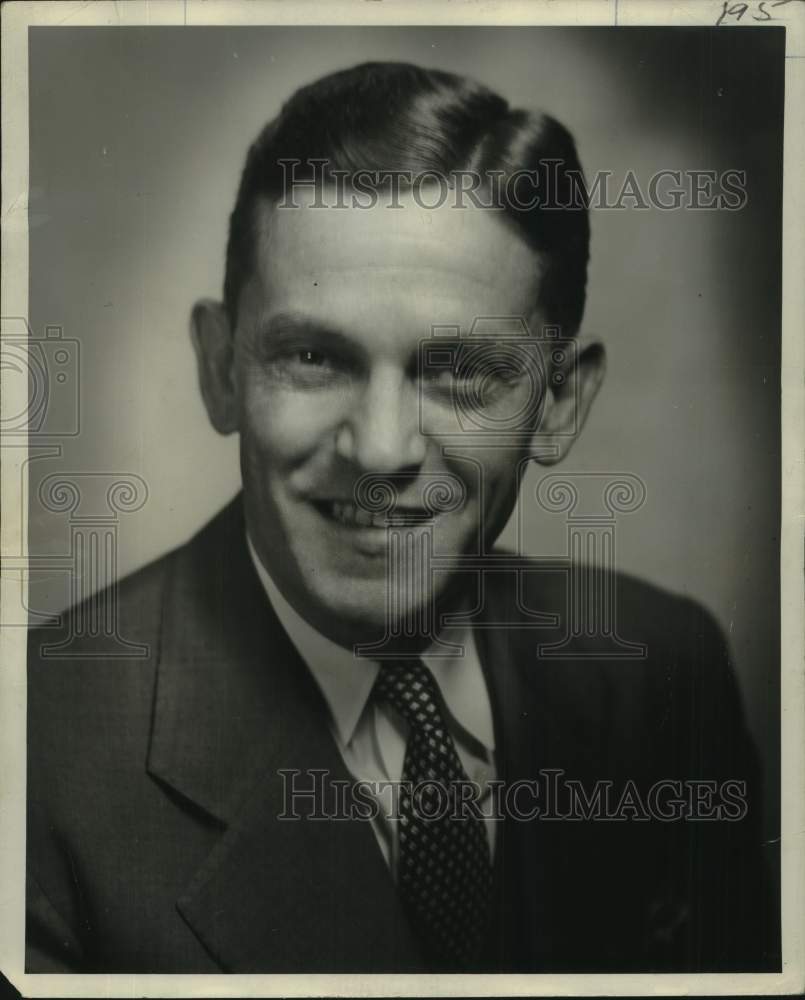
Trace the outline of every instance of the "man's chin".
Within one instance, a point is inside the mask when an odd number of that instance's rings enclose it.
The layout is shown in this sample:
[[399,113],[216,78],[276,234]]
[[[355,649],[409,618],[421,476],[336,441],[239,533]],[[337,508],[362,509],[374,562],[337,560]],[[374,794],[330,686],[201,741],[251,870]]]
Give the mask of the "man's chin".
[[380,580],[345,578],[326,583],[319,577],[316,593],[311,595],[311,604],[315,607],[316,627],[342,645],[380,641],[388,636],[402,634],[413,636],[426,631],[434,618],[433,610],[434,596],[406,588],[390,587],[385,578]]

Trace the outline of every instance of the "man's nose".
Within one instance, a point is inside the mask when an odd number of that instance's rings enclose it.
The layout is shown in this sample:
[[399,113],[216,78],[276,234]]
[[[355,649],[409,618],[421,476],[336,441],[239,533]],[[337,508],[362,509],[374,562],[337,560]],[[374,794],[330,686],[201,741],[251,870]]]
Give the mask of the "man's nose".
[[425,458],[426,442],[419,429],[419,408],[416,386],[399,370],[389,366],[373,370],[355,401],[352,409],[337,433],[336,446],[339,455],[368,472],[389,472],[421,464]]

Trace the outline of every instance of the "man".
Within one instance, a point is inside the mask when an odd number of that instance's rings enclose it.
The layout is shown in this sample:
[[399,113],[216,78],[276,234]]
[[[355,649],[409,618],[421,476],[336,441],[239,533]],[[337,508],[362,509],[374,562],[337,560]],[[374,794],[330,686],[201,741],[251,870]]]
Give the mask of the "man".
[[[589,233],[576,150],[568,133],[552,118],[514,110],[485,88],[448,74],[395,64],[369,64],[327,77],[296,93],[250,149],[231,222],[223,303],[201,301],[193,311],[192,331],[203,398],[215,430],[240,436],[243,493],[186,545],[120,583],[117,595],[120,632],[149,651],[143,659],[107,659],[97,639],[66,661],[47,658],[53,633],[33,633],[29,669],[28,969],[122,972],[712,971],[773,968],[775,923],[760,856],[758,766],[721,636],[702,608],[631,579],[594,571],[584,578],[593,594],[616,594],[617,629],[641,655],[624,658],[601,653],[591,621],[567,632],[575,576],[564,568],[495,556],[492,545],[513,511],[525,463],[560,461],[587,417],[604,373],[603,347],[578,336],[584,305]],[[462,202],[434,207],[447,189]],[[616,809],[600,811],[601,795],[614,795]]]

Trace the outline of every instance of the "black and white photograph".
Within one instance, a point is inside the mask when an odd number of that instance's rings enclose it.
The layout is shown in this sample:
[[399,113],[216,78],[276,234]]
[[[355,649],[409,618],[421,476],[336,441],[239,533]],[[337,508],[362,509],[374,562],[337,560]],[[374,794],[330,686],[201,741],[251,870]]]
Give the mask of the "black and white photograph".
[[248,23],[249,10],[218,24],[186,23],[30,21],[16,42],[26,47],[24,199],[13,205],[15,173],[4,166],[4,228],[3,381],[16,386],[3,405],[3,642],[15,672],[3,690],[19,739],[4,741],[16,777],[13,868],[15,965],[30,995],[64,995],[85,980],[106,995],[168,996],[154,977],[256,977],[253,995],[280,995],[277,976],[301,993],[326,995],[341,975],[392,992],[510,992],[543,991],[568,977],[646,975],[644,993],[696,976],[735,976],[735,992],[794,992],[802,980],[802,898],[802,777],[802,510],[802,347],[801,275],[792,283],[786,232],[803,230],[801,104],[805,32],[797,3],[703,3],[696,23],[618,23],[585,23],[564,3],[560,23],[396,23],[379,9],[352,23]]

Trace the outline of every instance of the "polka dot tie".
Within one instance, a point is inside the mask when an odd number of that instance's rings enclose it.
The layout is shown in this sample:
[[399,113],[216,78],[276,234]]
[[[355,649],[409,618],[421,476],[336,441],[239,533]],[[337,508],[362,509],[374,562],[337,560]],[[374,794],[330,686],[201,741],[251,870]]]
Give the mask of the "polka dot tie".
[[390,704],[407,722],[410,730],[406,749],[399,800],[397,882],[401,898],[434,966],[445,971],[469,969],[477,958],[487,917],[491,883],[490,855],[484,821],[456,804],[462,800],[456,783],[469,782],[441,712],[442,699],[430,670],[419,660],[384,661],[375,686],[375,697]]

